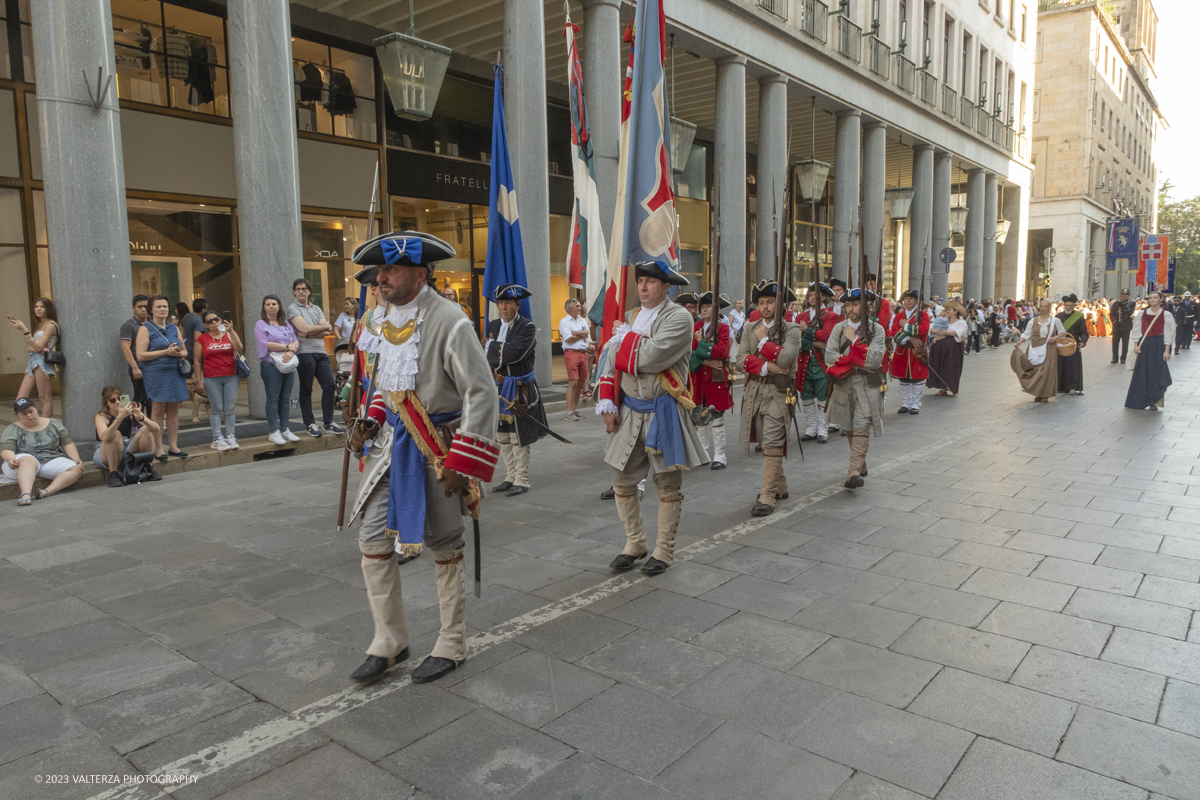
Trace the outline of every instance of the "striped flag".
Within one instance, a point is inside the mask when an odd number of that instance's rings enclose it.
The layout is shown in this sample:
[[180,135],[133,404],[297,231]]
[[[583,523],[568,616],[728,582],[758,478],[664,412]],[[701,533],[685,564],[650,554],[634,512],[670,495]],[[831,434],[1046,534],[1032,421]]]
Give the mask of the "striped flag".
[[[516,192],[514,184],[507,140],[503,96],[503,67],[497,63],[495,69],[494,98],[487,251],[482,291],[488,304],[489,320],[495,289],[509,282],[528,286],[519,221]],[[520,314],[528,319],[533,319],[528,298],[520,300]]]
[[573,287],[585,289],[585,302],[591,305],[603,301],[607,262],[607,250],[599,215],[600,204],[597,185],[593,146],[591,141],[583,89],[583,79],[576,41],[577,26],[572,23],[568,13],[564,28],[564,35],[567,41],[571,119],[572,163],[574,182],[574,201],[572,209],[571,231],[567,257],[568,284]]
[[670,135],[665,68],[666,45],[665,18],[662,0],[642,0],[635,8],[633,29],[626,32],[626,40],[631,42],[630,64],[626,76],[623,96],[621,140],[616,209],[609,252],[602,335],[608,337],[614,320],[622,319],[633,286],[626,269],[632,263],[645,260],[661,260],[678,270],[677,228],[670,154]]

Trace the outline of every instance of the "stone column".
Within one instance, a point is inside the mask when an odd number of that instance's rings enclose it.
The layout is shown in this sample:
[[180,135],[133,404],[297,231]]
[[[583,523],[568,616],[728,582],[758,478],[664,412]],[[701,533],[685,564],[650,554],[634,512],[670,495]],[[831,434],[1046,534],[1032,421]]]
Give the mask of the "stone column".
[[[931,285],[931,271],[936,260],[936,254],[932,249],[932,224],[934,157],[932,145],[918,141],[913,147],[913,200],[910,212],[909,249],[909,288],[917,288],[928,298]],[[923,286],[921,279],[922,273],[925,277]]]
[[622,80],[620,4],[618,0],[582,0],[584,11],[582,65],[584,73],[584,92],[593,151],[600,206],[600,219],[606,242],[611,241],[618,177],[619,142],[621,118],[620,104]]
[[[932,274],[931,293],[945,299],[948,295],[949,271],[952,265],[943,264],[939,258],[941,251],[950,246],[950,204],[952,173],[952,162],[950,153],[939,151],[934,154],[933,198],[932,215],[932,231],[930,255]],[[961,254],[959,254],[959,262],[961,266]]]
[[720,192],[721,258],[721,286],[731,299],[744,298],[749,305],[750,295],[748,288],[753,279],[747,275],[747,239],[746,226],[747,206],[746,183],[746,103],[745,80],[746,58],[738,56],[728,56],[716,59],[715,179]]
[[[1000,289],[1003,296],[1019,299],[1027,296],[1026,256],[1028,240],[1028,204],[1025,199],[1027,190],[1019,186],[1008,186],[1004,191],[1003,215],[1011,224],[1005,241],[1000,250]],[[1099,244],[1099,267],[1103,269],[1104,255],[1103,230],[1101,226]]]
[[997,222],[998,186],[998,176],[988,173],[985,179],[983,224],[984,228],[984,242],[982,264],[982,283],[985,294],[999,300],[996,294],[996,268],[997,244],[995,239]]
[[[286,306],[292,301],[291,286],[294,279],[303,277],[298,158],[295,114],[290,15],[288,0],[231,0],[228,5],[228,27],[235,163],[238,197],[238,222],[243,311],[243,341],[252,343],[254,323],[260,318],[263,296],[274,293]],[[258,369],[252,368],[248,386],[250,417],[265,418],[265,393]]]
[[968,300],[982,301],[992,295],[985,292],[982,277],[982,263],[984,244],[984,200],[985,180],[983,171],[979,169],[968,170],[967,195],[968,211],[965,236],[966,240],[964,262],[964,297]]
[[836,112],[836,129],[834,175],[834,193],[832,257],[832,276],[845,280],[851,287],[855,283],[850,275],[851,265],[857,270],[858,241],[858,216],[860,181],[861,113],[855,109]]
[[[862,201],[863,226],[862,246],[871,270],[878,278],[877,287],[882,288],[883,284],[882,266],[880,261],[882,238],[884,234],[885,215],[886,165],[886,123],[872,120],[865,125],[863,140]],[[858,276],[855,272],[853,284],[858,284]]]
[[[787,148],[787,78],[779,75],[770,75],[759,80],[759,134],[756,183],[757,189],[756,265],[755,281],[774,277],[777,241],[775,227],[783,231],[788,210],[782,205],[787,178],[788,155]],[[772,224],[773,213],[777,224]]]
[[546,76],[545,71],[545,21],[543,4],[538,0],[504,0],[504,68],[505,112],[528,284],[532,294],[531,305],[537,332],[536,359],[537,385],[548,387],[552,380],[551,333],[549,210]]
[[[53,296],[62,325],[61,346],[68,365],[60,371],[63,393],[56,409],[87,459],[96,436],[92,421],[100,388],[113,382],[128,387],[127,368],[115,333],[128,317],[131,293],[131,271],[119,110],[109,0],[40,0],[31,4],[34,46],[38,54],[37,99],[48,240],[52,271]],[[96,110],[88,93],[96,94],[97,66],[111,80]]]

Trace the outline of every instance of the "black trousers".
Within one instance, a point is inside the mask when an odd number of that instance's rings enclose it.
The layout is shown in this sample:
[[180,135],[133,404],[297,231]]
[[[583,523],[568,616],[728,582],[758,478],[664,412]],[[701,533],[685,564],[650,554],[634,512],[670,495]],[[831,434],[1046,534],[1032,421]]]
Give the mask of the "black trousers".
[[134,377],[132,368],[128,372],[133,388],[133,392],[131,396],[131,400],[140,404],[143,409],[149,409],[150,405],[148,397],[146,393],[143,380]]
[[1130,329],[1125,331],[1113,331],[1112,338],[1112,357],[1115,362],[1118,358],[1118,350],[1120,350],[1119,359],[1122,363],[1126,361],[1131,333]]
[[299,362],[297,371],[299,375],[299,404],[305,428],[315,423],[312,408],[312,397],[314,377],[321,388],[322,421],[327,427],[333,420],[335,381],[332,372],[329,356],[323,353],[298,353]]

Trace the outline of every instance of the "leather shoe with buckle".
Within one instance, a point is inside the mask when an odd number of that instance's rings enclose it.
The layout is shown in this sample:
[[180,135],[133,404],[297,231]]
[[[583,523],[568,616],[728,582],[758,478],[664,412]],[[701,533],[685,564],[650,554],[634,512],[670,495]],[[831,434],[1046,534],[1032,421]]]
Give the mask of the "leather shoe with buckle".
[[615,488],[611,486],[606,490],[601,493],[600,498],[606,500],[611,500],[615,499]]
[[507,497],[512,497],[520,495],[525,493],[528,491],[528,487],[514,485],[505,493]]
[[710,468],[712,470],[722,470],[726,469],[726,464],[721,462],[713,461]]
[[498,494],[506,492],[513,487],[512,482],[506,480],[493,488],[493,493]]
[[351,680],[363,685],[372,683],[381,679],[390,668],[408,659],[410,650],[406,647],[395,656],[388,658],[373,655],[369,655],[364,663],[352,673]]
[[610,564],[610,568],[616,571],[623,572],[630,570],[635,566],[637,561],[644,557],[646,553],[636,556],[621,553]]
[[853,476],[848,478],[844,484],[845,488],[850,489],[855,489],[863,487],[865,485],[865,481],[859,476]]
[[462,662],[440,657],[430,655],[411,673],[411,680],[415,683],[428,683],[436,680],[455,670]]
[[669,565],[655,558],[650,557],[640,572],[648,576],[653,576],[661,574],[666,571]]
[[775,510],[774,506],[760,502],[756,502],[752,508],[752,517],[763,517],[771,514]]

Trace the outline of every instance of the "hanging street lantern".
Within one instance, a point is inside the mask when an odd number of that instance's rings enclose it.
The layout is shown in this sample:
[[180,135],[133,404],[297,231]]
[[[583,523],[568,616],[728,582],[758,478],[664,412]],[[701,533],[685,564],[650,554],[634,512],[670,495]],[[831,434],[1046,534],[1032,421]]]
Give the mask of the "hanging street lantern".
[[409,0],[409,28],[406,34],[392,33],[371,41],[377,53],[383,75],[395,113],[402,118],[423,121],[431,119],[450,59],[450,48],[420,39],[415,36],[415,18],[413,0]]
[[798,180],[798,186],[801,198],[804,202],[813,203],[820,201],[824,194],[831,165],[811,158],[796,164]]
[[1010,220],[1000,219],[997,223],[995,238],[996,243],[1002,245],[1005,243],[1011,224]]
[[951,229],[954,234],[963,234],[965,231],[965,227],[968,214],[970,208],[963,206],[955,206],[950,209],[950,219]]
[[893,187],[885,190],[886,204],[890,218],[895,221],[902,221],[907,219],[914,195],[914,187]]
[[671,153],[672,169],[673,173],[682,173],[688,161],[697,130],[697,125],[675,117],[670,117]]

